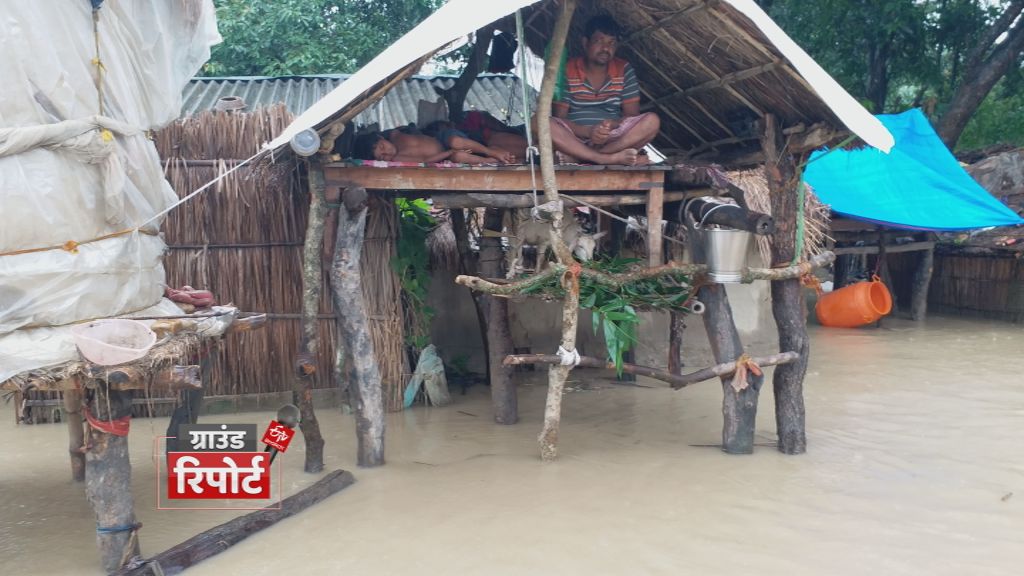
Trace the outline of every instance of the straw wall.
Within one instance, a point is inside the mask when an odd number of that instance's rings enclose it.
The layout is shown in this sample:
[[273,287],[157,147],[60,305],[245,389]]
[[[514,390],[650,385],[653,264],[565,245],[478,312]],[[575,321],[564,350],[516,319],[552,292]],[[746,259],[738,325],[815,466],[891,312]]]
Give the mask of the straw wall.
[[[207,395],[229,395],[289,391],[292,384],[294,363],[299,341],[302,287],[301,260],[309,200],[308,192],[295,159],[270,165],[244,166],[170,215],[163,228],[169,248],[165,262],[169,286],[189,285],[213,291],[219,303],[233,303],[244,311],[267,312],[270,318],[265,329],[230,336],[212,355],[210,375],[205,383]],[[209,112],[180,121],[158,133],[156,139],[168,180],[181,198],[248,157],[292,120],[283,105],[244,114]],[[390,266],[398,228],[394,204],[375,199],[368,215],[365,249],[362,258],[365,297],[377,356],[384,382],[386,398],[400,398],[405,372],[404,335],[400,305],[400,286]],[[320,343],[315,388],[334,387],[335,357],[334,313],[325,273],[320,306]],[[391,400],[388,407],[396,410],[401,404]]]

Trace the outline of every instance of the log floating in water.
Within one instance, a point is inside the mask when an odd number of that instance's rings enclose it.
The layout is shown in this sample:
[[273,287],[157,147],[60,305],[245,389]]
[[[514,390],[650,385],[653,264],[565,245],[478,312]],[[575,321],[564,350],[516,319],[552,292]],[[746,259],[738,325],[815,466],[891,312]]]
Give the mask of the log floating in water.
[[[673,389],[677,390],[695,383],[718,377],[730,375],[736,371],[736,361],[704,368],[688,374],[676,375],[654,368],[639,365],[624,363],[622,369],[626,373],[645,376],[669,383]],[[555,355],[530,354],[532,355],[514,355],[506,357],[504,363],[509,366],[528,364],[558,364],[562,361]],[[771,366],[791,363],[798,359],[799,355],[794,352],[786,352],[764,357],[758,357],[749,359],[759,366]],[[578,366],[583,367],[615,370],[614,363],[588,356],[581,356]]]
[[115,576],[167,576],[179,573],[205,559],[214,556],[251,535],[286,518],[292,516],[353,484],[355,479],[350,472],[336,469],[314,484],[283,500],[280,509],[258,511],[234,519],[197,535],[147,560],[141,566],[121,569]]

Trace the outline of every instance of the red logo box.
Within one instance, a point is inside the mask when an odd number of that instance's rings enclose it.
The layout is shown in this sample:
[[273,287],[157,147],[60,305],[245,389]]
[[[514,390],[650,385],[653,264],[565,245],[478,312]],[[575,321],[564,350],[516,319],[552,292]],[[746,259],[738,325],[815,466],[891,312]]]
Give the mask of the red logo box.
[[270,478],[269,455],[261,452],[170,452],[168,456],[168,485],[168,499],[270,499]]
[[285,452],[296,432],[273,419],[262,437],[262,442],[276,449],[280,452]]

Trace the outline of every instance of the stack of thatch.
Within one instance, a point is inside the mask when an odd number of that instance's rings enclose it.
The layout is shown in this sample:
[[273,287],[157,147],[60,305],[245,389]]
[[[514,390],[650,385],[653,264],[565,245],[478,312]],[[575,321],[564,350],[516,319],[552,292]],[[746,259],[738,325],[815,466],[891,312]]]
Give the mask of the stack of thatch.
[[[232,302],[243,310],[271,313],[266,329],[230,336],[225,345],[213,352],[211,375],[205,383],[208,395],[275,392],[291,389],[294,359],[300,335],[302,244],[305,232],[308,195],[292,163],[279,163],[268,166],[244,167],[228,176],[213,188],[173,211],[164,226],[169,251],[165,263],[169,286],[189,285],[213,291],[219,302]],[[178,195],[183,197],[249,156],[293,119],[283,105],[246,113],[206,112],[176,122],[158,133],[155,141],[166,166],[165,173]],[[317,387],[329,387],[333,368],[331,307],[326,288],[321,305],[321,343]]]
[[[168,285],[188,285],[213,291],[220,302],[232,302],[242,310],[270,313],[266,329],[233,336],[213,354],[211,374],[206,384],[207,395],[277,392],[291,390],[294,361],[300,339],[300,322],[302,294],[301,261],[309,202],[308,191],[293,161],[242,167],[197,198],[173,211],[164,227],[170,250],[166,262]],[[166,167],[166,175],[179,196],[185,196],[254,153],[290,123],[292,116],[282,104],[248,113],[206,112],[179,121],[158,133],[155,140]],[[400,410],[402,386],[407,374],[399,283],[391,269],[398,227],[394,203],[374,199],[368,216],[363,261],[364,295],[389,409]],[[326,274],[320,306],[320,351],[314,388],[334,387],[335,341],[334,316]]]

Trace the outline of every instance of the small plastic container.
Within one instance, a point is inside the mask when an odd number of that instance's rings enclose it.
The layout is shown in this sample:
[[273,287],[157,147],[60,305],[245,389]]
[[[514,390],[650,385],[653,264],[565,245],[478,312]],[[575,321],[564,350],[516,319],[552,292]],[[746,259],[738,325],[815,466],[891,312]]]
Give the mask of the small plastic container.
[[76,325],[71,327],[71,332],[80,353],[86,360],[95,364],[107,366],[119,365],[137,360],[145,356],[157,341],[157,335],[141,321],[125,319],[104,319]]

